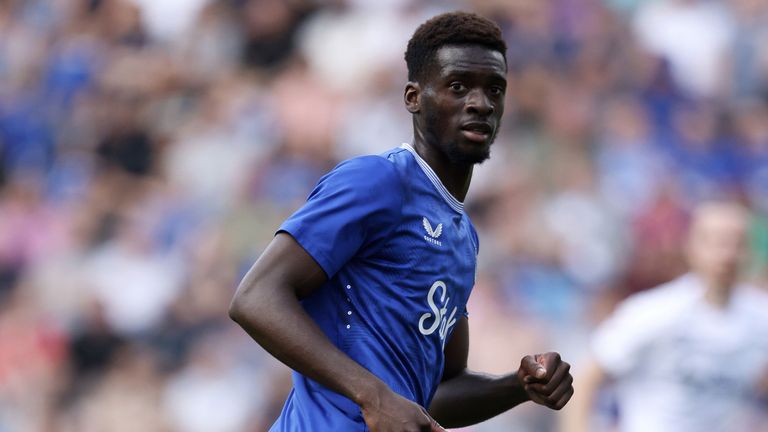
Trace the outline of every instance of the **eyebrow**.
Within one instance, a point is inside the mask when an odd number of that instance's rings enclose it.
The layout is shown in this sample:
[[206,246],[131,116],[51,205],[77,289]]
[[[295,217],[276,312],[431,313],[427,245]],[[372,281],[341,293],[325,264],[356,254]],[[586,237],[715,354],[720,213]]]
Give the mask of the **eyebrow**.
[[[455,78],[463,78],[467,77],[476,78],[477,74],[476,70],[471,69],[457,68],[452,68],[447,70],[443,77],[444,79]],[[493,81],[507,83],[506,75],[495,71],[489,74],[489,79]]]

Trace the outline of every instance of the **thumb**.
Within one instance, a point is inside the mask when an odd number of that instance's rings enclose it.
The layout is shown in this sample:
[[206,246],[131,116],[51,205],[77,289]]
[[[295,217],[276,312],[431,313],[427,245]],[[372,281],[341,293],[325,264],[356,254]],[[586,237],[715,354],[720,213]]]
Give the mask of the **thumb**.
[[546,377],[547,372],[545,367],[536,361],[533,356],[528,355],[523,358],[522,363],[522,368],[526,373],[526,380],[529,376],[538,379],[542,379]]

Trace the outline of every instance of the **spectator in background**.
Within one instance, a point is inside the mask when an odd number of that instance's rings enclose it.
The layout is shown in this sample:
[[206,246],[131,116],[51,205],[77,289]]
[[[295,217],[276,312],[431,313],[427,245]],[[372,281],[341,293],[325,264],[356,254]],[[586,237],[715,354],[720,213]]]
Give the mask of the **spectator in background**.
[[727,14],[721,2],[702,0],[658,0],[645,2],[639,9],[633,23],[639,41],[650,51],[665,57],[670,61],[673,74],[685,91],[698,97],[711,97],[723,92],[724,60],[728,48],[732,41],[733,30]]
[[[750,275],[768,279],[768,115],[768,2],[762,0],[171,0],[0,0],[0,432],[112,431],[125,416],[98,416],[84,405],[119,407],[137,403],[127,381],[152,381],[155,416],[132,416],[131,430],[151,431],[157,426],[188,432],[216,423],[219,412],[197,409],[198,395],[240,376],[259,391],[239,393],[250,408],[246,430],[265,430],[276,418],[290,388],[290,373],[230,324],[225,312],[235,284],[273,236],[272,229],[302,203],[322,173],[352,155],[381,152],[411,137],[391,125],[409,121],[398,93],[403,72],[402,47],[418,23],[439,13],[463,8],[499,21],[510,50],[506,112],[493,158],[474,172],[466,209],[484,240],[480,253],[470,364],[494,373],[506,372],[505,358],[562,346],[569,357],[581,355],[593,319],[623,296],[666,282],[684,270],[681,249],[691,205],[713,193],[740,197],[756,214],[749,234],[754,258]],[[471,428],[471,432],[552,431],[557,417],[545,410],[526,406]],[[225,339],[242,363],[201,358],[210,339]],[[242,411],[219,428],[242,432]],[[158,365],[134,367],[131,358],[150,355]],[[199,422],[190,426],[189,410]]]
[[631,297],[619,305],[611,317],[598,328],[592,342],[592,357],[580,372],[580,391],[564,422],[566,432],[595,431],[589,420],[601,386],[608,379],[615,380],[621,432],[755,431],[760,426],[750,422],[761,403],[764,412],[768,390],[768,296],[740,282],[740,270],[745,261],[749,213],[739,205],[721,202],[710,202],[698,206],[694,212],[686,248],[691,272],[657,288]]
[[732,48],[728,51],[728,61],[726,65],[728,70],[730,90],[735,97],[751,97],[758,94],[765,96],[768,92],[768,27],[764,24],[768,16],[768,3],[761,0],[729,0],[730,11],[735,29],[734,31]]

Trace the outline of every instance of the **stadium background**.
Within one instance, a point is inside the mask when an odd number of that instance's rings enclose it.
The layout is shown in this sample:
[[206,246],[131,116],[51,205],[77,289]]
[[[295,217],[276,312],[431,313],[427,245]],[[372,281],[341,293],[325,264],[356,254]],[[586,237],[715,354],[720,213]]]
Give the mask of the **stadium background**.
[[[689,208],[701,198],[734,197],[754,208],[752,280],[764,282],[768,243],[768,2],[757,0],[494,0],[480,1],[338,0],[0,0],[0,431],[260,431],[278,414],[290,379],[286,369],[267,356],[226,318],[226,309],[237,282],[269,240],[280,221],[301,204],[319,176],[343,158],[384,150],[410,140],[410,120],[400,101],[406,74],[402,54],[414,27],[433,14],[458,8],[480,12],[501,24],[510,48],[507,114],[491,160],[478,169],[466,205],[481,235],[480,274],[469,308],[472,328],[471,366],[494,372],[511,371],[522,354],[555,349],[578,365],[590,331],[617,300],[679,274],[685,268],[680,252]],[[556,415],[531,404],[469,431],[508,430],[555,431]],[[612,416],[610,405],[600,407],[604,419]]]

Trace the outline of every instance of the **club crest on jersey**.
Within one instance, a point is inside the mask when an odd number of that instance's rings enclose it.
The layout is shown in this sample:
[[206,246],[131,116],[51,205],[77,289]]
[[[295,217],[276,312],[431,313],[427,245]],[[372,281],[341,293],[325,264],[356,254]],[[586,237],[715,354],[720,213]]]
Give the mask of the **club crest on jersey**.
[[443,227],[443,223],[440,223],[433,229],[429,221],[426,217],[423,217],[423,226],[427,234],[428,235],[424,235],[424,239],[428,242],[434,244],[438,246],[442,246],[441,241],[437,240],[441,235]]

